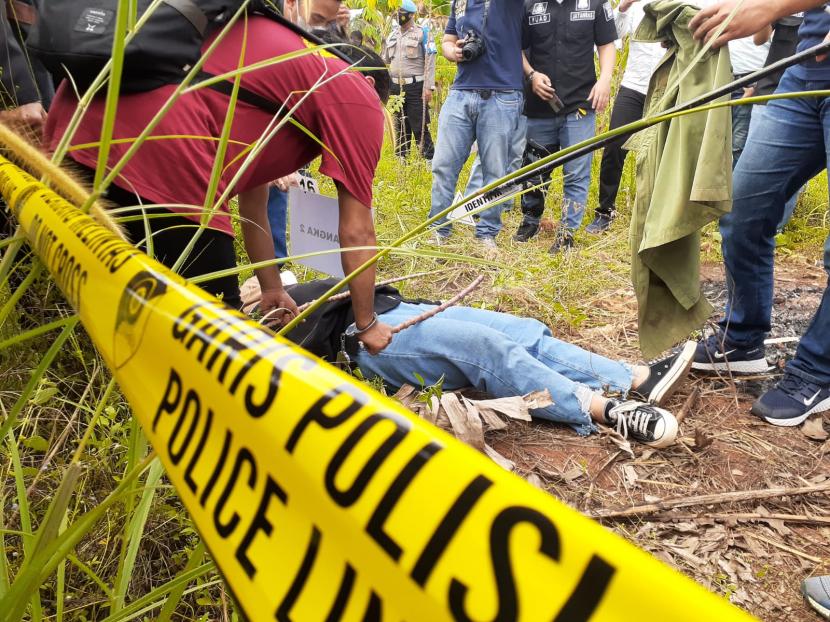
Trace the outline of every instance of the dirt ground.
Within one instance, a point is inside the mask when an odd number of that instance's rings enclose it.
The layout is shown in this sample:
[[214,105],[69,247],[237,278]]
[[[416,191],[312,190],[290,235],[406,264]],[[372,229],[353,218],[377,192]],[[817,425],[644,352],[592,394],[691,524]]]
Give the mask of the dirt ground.
[[[749,378],[691,376],[687,384],[673,396],[668,406],[674,412],[686,411],[678,444],[660,452],[632,442],[633,458],[604,434],[581,439],[562,426],[512,421],[505,430],[487,432],[487,443],[516,464],[516,472],[585,513],[601,513],[655,502],[735,491],[757,491],[772,488],[806,488],[828,483],[823,492],[689,506],[664,511],[642,512],[630,518],[604,518],[602,523],[715,592],[723,594],[764,621],[806,622],[819,619],[802,601],[799,582],[806,576],[830,573],[830,460],[821,421],[807,421],[808,428],[774,428],[749,414],[752,400],[779,377],[785,360],[793,355],[797,344],[794,340],[767,346],[767,357],[774,366],[769,373]],[[631,290],[622,290],[598,297],[590,328],[583,327],[561,336],[607,356],[637,361],[636,301]],[[805,260],[784,261],[777,270],[773,338],[797,337],[803,332],[819,302],[826,280],[822,268]],[[704,291],[718,309],[726,296],[721,265],[703,267]]]

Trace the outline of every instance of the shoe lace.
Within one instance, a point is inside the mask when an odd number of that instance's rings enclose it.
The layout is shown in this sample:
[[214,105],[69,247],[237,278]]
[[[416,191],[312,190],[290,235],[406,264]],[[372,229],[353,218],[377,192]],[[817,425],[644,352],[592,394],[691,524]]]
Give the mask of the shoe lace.
[[616,417],[614,424],[614,429],[622,436],[627,439],[630,432],[636,436],[643,437],[649,436],[648,426],[652,418],[652,414],[649,409],[641,405],[635,405],[627,406],[623,404],[611,410],[611,415]]
[[811,398],[817,391],[821,389],[819,385],[803,379],[793,374],[787,373],[784,377],[778,384],[778,388],[784,393],[795,398]]

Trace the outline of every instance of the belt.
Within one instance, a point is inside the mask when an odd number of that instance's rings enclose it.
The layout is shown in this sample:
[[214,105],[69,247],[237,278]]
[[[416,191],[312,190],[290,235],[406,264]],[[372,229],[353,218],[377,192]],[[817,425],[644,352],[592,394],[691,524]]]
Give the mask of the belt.
[[394,77],[391,78],[392,82],[398,85],[404,85],[422,82],[424,81],[424,77],[422,74],[421,76],[405,77],[398,78]]
[[35,10],[32,6],[18,0],[6,0],[9,18],[14,20],[21,24],[29,26],[34,25],[37,20],[37,14]]

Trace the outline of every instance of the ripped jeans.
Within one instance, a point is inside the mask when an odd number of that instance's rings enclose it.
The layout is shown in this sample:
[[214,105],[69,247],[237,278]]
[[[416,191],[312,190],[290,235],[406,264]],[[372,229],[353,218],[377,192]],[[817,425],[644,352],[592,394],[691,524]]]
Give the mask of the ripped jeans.
[[[627,364],[611,360],[554,338],[548,328],[539,321],[496,312],[466,307],[452,307],[439,314],[395,335],[390,345],[378,355],[373,356],[364,351],[359,352],[356,363],[367,378],[378,376],[394,388],[405,384],[420,385],[419,375],[426,385],[436,384],[443,375],[443,388],[449,391],[470,386],[496,397],[516,396],[548,388],[554,403],[547,407],[531,411],[532,416],[570,425],[581,436],[596,430],[588,413],[592,394],[606,390],[626,394],[632,384],[632,368]],[[429,309],[431,305],[403,303],[398,307],[381,315],[381,321],[394,326]]]

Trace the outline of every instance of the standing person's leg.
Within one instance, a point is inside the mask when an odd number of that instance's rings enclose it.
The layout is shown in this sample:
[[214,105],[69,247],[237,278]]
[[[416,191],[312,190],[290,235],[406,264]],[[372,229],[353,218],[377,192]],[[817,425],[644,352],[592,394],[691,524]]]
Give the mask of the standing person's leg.
[[413,134],[413,138],[418,147],[420,153],[426,159],[431,160],[434,154],[434,147],[429,128],[430,121],[429,110],[429,106],[424,103],[423,96],[423,82],[418,82],[406,87],[410,104],[407,110],[409,123],[411,129]]
[[288,192],[280,190],[272,185],[270,186],[267,207],[268,220],[269,220],[276,258],[283,258],[287,256],[286,232],[288,200]]
[[[590,183],[593,154],[591,153],[565,164],[563,168],[564,177],[562,209],[562,217],[559,237],[549,251],[552,253],[573,245],[573,234],[580,226],[584,215]],[[594,136],[596,119],[594,111],[590,110],[585,116],[578,111],[568,115],[560,131],[560,144],[562,148],[577,144]]]
[[[523,164],[527,165],[547,154],[539,153],[540,146],[547,152],[557,149],[558,144],[558,124],[556,118],[527,118],[526,127],[526,138]],[[523,220],[514,238],[519,241],[526,241],[536,235],[544,210],[547,187],[538,187],[523,194],[521,200],[521,205]],[[533,178],[532,183],[536,186],[548,183],[547,175]]]
[[[780,221],[777,227],[777,232],[780,233],[784,227],[791,219],[800,196],[806,188],[806,184],[793,194],[786,202],[784,208],[784,212]],[[752,112],[749,126],[748,135],[752,133],[760,120],[765,113],[766,105],[757,104],[752,106]]]
[[[797,98],[772,101],[750,135],[734,173],[732,211],[721,218],[722,247],[727,275],[728,299],[718,335],[714,335],[699,344],[693,368],[705,370],[727,370],[752,373],[766,370],[763,341],[770,328],[773,287],[773,270],[776,227],[782,216],[785,199],[825,166],[825,150],[822,126],[816,99]],[[806,90],[806,84],[786,71],[779,85],[778,92],[792,92]]]
[[398,96],[404,93],[404,100],[401,102],[400,107],[393,115],[393,122],[395,134],[395,152],[398,157],[405,158],[408,154],[410,139],[406,121],[406,104],[405,93],[400,86],[393,82],[390,86],[390,95],[394,96]]
[[411,146],[420,154],[420,128],[422,120],[423,108],[423,104],[421,94],[422,83],[405,84],[402,88],[405,95],[404,104],[404,119],[407,144]]
[[[510,144],[513,139],[519,120],[523,104],[523,93],[518,91],[494,91],[488,99],[482,101],[476,129],[484,183],[489,184],[505,176],[510,166]],[[480,213],[480,217],[476,226],[476,237],[491,243],[502,228],[501,214],[504,204],[503,202]]]
[[[585,230],[590,233],[600,233],[607,230],[616,214],[615,204],[628,151],[622,148],[628,138],[621,138],[612,142],[604,148],[600,167],[599,190],[598,198],[599,204],[596,210],[594,220]],[[611,115],[609,129],[612,130],[642,118],[645,101],[645,95],[626,87],[621,87],[616,97]]]
[[[732,138],[733,170],[734,170],[745,147],[748,135],[752,112],[753,105],[741,105],[731,107],[732,125]],[[742,89],[732,93],[731,100],[737,100],[743,98],[744,94]]]
[[[432,163],[432,171],[433,175],[430,217],[443,211],[452,205],[460,171],[469,156],[475,137],[475,126],[479,111],[480,96],[477,92],[451,89],[439,115],[439,127],[435,153]],[[442,237],[448,237],[451,232],[451,225],[443,225],[437,232]],[[445,216],[439,221],[439,225],[447,220]]]
[[483,175],[481,165],[480,155],[477,152],[472,165],[470,174],[464,193],[464,197],[469,197],[484,186]]

